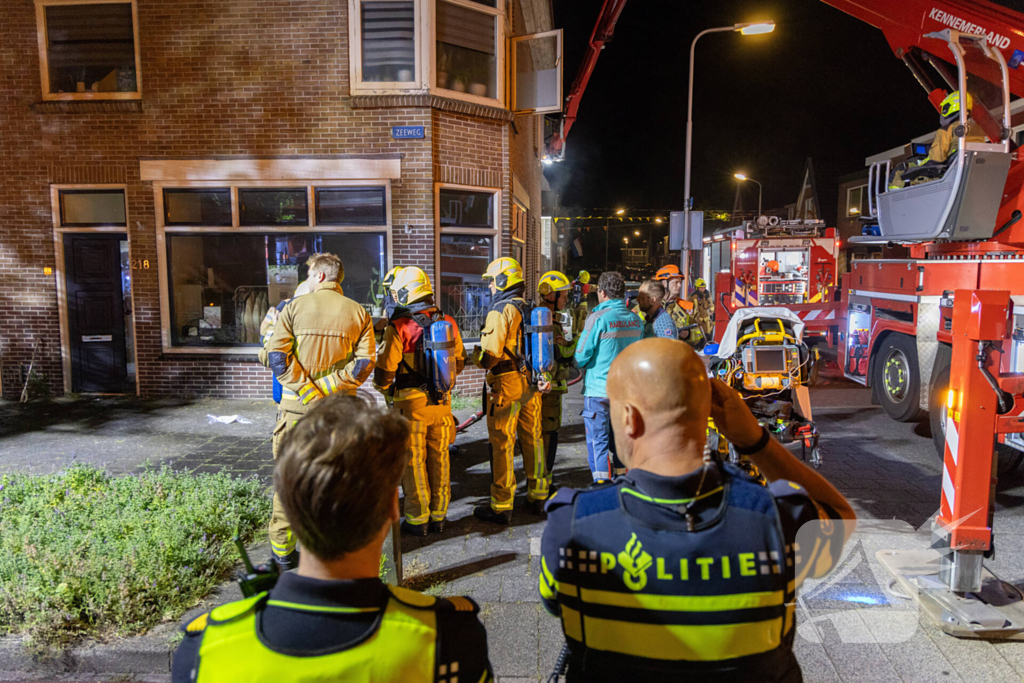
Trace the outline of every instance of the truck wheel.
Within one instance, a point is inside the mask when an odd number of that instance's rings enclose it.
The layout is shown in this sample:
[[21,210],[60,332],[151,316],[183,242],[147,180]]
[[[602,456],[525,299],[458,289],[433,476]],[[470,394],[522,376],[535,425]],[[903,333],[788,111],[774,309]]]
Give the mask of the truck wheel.
[[[947,411],[946,398],[948,389],[950,370],[948,366],[940,370],[936,371],[930,395],[930,424],[934,446],[940,460],[944,459],[945,445],[945,435]],[[1016,471],[1024,460],[1024,453],[1004,444],[996,443],[994,453],[998,460],[997,475],[1006,476]]]
[[902,422],[910,422],[918,420],[924,414],[919,405],[920,391],[920,375],[916,347],[913,338],[897,333],[886,337],[879,346],[874,363],[873,385],[883,408],[892,419]]

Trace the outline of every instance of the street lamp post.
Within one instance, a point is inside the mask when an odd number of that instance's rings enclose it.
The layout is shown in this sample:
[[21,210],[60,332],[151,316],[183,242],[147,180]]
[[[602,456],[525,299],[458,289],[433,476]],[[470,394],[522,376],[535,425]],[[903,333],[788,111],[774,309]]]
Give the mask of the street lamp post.
[[[684,240],[689,236],[690,228],[690,216],[692,199],[690,193],[692,136],[692,115],[695,49],[698,40],[703,36],[710,33],[727,32],[739,32],[743,35],[754,35],[773,32],[775,26],[773,21],[754,23],[738,23],[731,26],[707,29],[699,33],[692,41],[690,50],[688,96],[684,177],[684,193],[685,197],[684,212]],[[688,245],[684,243],[681,252],[680,266],[685,278],[688,276],[689,256]]]
[[742,173],[737,173],[733,175],[737,179],[741,181],[748,181],[753,182],[757,184],[759,188],[759,196],[757,217],[760,217],[761,213],[762,205],[762,186],[760,182],[748,177]]

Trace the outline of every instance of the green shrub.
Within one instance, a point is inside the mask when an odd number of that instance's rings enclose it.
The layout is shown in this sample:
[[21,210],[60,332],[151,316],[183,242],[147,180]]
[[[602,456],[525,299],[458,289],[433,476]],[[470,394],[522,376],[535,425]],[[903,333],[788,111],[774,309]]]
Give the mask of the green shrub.
[[232,539],[237,528],[248,543],[269,519],[271,504],[264,485],[253,479],[236,479],[224,474],[189,475],[165,469],[112,477],[93,467],[76,465],[61,474],[41,476],[8,473],[0,477],[0,633],[26,633],[33,649],[58,648],[82,636],[100,637],[135,635],[162,621],[177,619],[229,575],[238,560]]

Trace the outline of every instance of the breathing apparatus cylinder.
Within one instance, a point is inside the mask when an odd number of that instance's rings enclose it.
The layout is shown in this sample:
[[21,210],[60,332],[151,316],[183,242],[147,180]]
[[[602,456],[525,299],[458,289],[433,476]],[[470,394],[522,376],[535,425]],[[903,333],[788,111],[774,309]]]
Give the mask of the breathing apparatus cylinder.
[[554,347],[554,335],[553,318],[551,310],[543,306],[534,307],[531,313],[531,322],[529,338],[530,353],[534,378],[544,378],[549,380],[555,370]]
[[455,345],[452,325],[448,321],[440,320],[432,323],[429,328],[429,340],[424,345],[428,377],[434,392],[445,396],[454,386],[455,363],[453,354]]

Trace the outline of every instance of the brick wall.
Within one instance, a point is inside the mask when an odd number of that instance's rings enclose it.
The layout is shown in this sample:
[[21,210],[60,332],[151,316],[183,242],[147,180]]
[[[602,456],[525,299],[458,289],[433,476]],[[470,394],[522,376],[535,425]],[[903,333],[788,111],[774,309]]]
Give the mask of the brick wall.
[[[142,103],[41,103],[35,8],[32,0],[11,0],[0,4],[0,62],[6,77],[0,96],[5,114],[0,120],[0,153],[5,163],[0,179],[6,199],[0,207],[0,297],[7,322],[0,330],[3,397],[12,398],[20,391],[20,367],[28,362],[36,339],[42,342],[37,368],[48,378],[52,393],[63,393],[55,275],[44,275],[45,266],[56,269],[49,190],[50,183],[114,182],[127,184],[128,230],[132,258],[157,262],[153,187],[139,178],[139,158],[376,153],[402,153],[402,178],[391,183],[394,263],[421,266],[434,278],[433,181],[499,186],[503,190],[502,233],[508,235],[509,151],[516,143],[506,121],[469,116],[422,106],[354,109],[349,102],[347,4],[341,0],[139,0]],[[156,267],[132,273],[139,390],[142,395],[267,396],[270,374],[249,357],[162,354],[158,278],[164,276]],[[392,125],[423,125],[424,140],[391,140]]]

